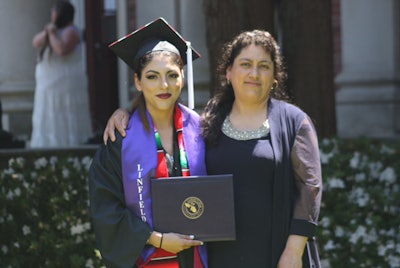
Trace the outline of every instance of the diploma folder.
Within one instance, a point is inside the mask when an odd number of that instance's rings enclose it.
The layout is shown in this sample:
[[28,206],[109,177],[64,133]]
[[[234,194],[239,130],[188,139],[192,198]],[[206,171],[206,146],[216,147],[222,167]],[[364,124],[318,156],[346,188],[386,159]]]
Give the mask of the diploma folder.
[[152,214],[154,230],[161,232],[173,232],[190,235],[194,235],[197,240],[206,241],[224,241],[236,239],[233,191],[233,179],[232,174],[218,175],[161,178],[151,179],[152,203]]

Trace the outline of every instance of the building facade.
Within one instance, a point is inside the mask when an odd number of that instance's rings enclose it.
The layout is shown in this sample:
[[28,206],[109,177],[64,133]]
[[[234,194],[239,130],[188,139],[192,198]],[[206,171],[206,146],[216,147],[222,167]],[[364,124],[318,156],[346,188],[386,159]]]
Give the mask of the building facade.
[[[400,89],[400,3],[396,0],[338,0],[340,10],[339,15],[340,33],[339,46],[340,68],[336,68],[337,74],[335,80],[336,92],[337,136],[348,138],[362,136],[378,138],[400,138],[400,132]],[[35,88],[34,73],[36,53],[31,44],[33,35],[42,29],[49,19],[52,0],[30,1],[14,0],[0,2],[0,33],[3,37],[0,46],[1,51],[0,56],[0,98],[2,105],[2,127],[21,139],[26,140],[30,138],[34,88]],[[116,35],[120,37],[129,32],[128,22],[133,16],[136,26],[140,26],[158,17],[163,17],[173,25],[202,54],[202,59],[194,62],[195,90],[196,106],[201,107],[209,98],[208,84],[209,76],[208,57],[205,36],[205,19],[202,11],[202,1],[194,0],[135,0],[134,14],[127,15],[126,10],[131,0],[104,0],[99,2],[117,14]],[[119,100],[120,106],[126,107],[134,90],[129,83],[129,72],[126,66],[118,62]],[[83,30],[85,29],[85,16],[91,11],[85,11],[85,0],[71,0],[76,9],[75,23]],[[186,90],[181,99],[186,100]],[[85,48],[81,53],[85,57]]]

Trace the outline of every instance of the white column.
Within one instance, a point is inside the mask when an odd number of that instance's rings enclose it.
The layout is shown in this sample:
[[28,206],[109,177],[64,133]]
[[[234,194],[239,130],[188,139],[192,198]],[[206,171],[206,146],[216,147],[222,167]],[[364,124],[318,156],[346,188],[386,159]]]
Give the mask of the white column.
[[[119,106],[122,107],[128,108],[131,106],[130,93],[130,87],[129,83],[130,79],[129,76],[130,72],[129,71],[129,67],[122,60],[118,59],[118,66],[119,96]],[[128,34],[128,5],[126,0],[119,0],[117,3],[117,37],[120,38]]]
[[[195,87],[194,88],[195,103],[196,108],[200,109],[205,106],[210,97],[209,88],[210,83],[209,64],[209,59],[206,38],[205,17],[203,11],[203,1],[194,1],[180,0],[181,6],[180,11],[181,9],[181,33],[186,39],[190,40],[194,48],[201,54],[201,58],[193,62],[193,71]],[[182,93],[186,96],[187,90]]]
[[4,128],[17,136],[25,136],[30,134],[32,103],[33,92],[35,83],[34,78],[34,73],[36,52],[32,46],[32,39],[34,35],[44,27],[45,23],[49,21],[50,17],[50,11],[52,0],[31,1],[21,0],[14,0],[12,1],[0,1],[0,34],[1,38],[0,47],[0,80],[0,98],[2,102],[3,110],[3,118]]
[[385,0],[381,1],[371,0],[343,0],[341,4],[342,59],[342,71],[335,81],[338,87],[336,97],[337,123],[338,135],[342,137],[352,137],[363,136],[381,138],[391,138],[400,137],[400,119],[398,115],[400,110],[400,89],[397,82],[400,77],[400,65],[399,24],[400,6],[398,0]]

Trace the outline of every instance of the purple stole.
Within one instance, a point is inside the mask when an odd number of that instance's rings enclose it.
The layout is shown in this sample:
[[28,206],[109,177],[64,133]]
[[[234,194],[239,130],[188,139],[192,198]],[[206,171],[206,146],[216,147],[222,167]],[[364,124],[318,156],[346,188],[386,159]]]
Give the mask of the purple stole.
[[[155,176],[158,161],[157,158],[157,148],[153,128],[152,119],[147,111],[147,117],[150,124],[150,131],[148,132],[144,129],[138,109],[132,115],[129,121],[126,131],[126,136],[122,142],[122,151],[121,155],[123,183],[126,206],[144,222],[145,222],[153,229],[151,202],[150,178]],[[206,175],[205,158],[205,147],[204,142],[201,136],[200,119],[196,113],[182,105],[178,104],[182,112],[183,122],[183,137],[187,155],[189,167],[191,175]],[[141,254],[144,261],[154,252],[155,248],[151,246],[145,246]],[[204,265],[207,268],[207,255],[205,246],[201,246],[199,249],[200,256]]]

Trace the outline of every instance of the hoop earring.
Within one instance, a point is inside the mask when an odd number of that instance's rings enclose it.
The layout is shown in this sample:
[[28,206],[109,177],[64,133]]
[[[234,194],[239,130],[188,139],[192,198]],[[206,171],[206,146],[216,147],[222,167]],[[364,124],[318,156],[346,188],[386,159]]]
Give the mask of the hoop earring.
[[228,86],[231,85],[231,82],[227,77],[226,82]]
[[278,82],[275,80],[271,88],[271,90],[275,90],[278,86]]

